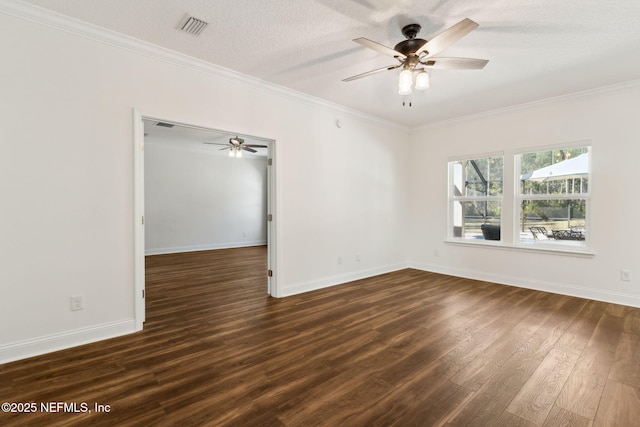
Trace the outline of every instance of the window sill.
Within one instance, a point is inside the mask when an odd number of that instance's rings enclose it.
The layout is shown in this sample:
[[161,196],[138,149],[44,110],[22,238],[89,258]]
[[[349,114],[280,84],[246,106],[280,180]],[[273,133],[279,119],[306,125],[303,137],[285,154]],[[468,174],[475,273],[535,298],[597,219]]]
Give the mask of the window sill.
[[544,253],[554,255],[585,257],[590,258],[597,254],[587,247],[573,247],[569,245],[547,244],[542,243],[528,244],[510,244],[500,241],[472,240],[454,239],[448,239],[444,242],[451,245],[472,247],[470,246],[484,247],[488,247],[496,249],[511,251],[534,253]]

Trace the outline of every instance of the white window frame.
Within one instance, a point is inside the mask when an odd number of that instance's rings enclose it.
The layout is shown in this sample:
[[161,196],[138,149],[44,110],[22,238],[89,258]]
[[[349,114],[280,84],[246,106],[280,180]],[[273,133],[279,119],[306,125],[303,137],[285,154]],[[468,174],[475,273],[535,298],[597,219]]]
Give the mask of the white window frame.
[[[592,145],[588,140],[550,146],[534,147],[515,151],[513,156],[514,168],[513,226],[513,242],[515,247],[538,250],[565,252],[590,252],[591,242],[591,229],[590,225],[591,217],[592,170],[591,166],[592,158]],[[589,154],[588,169],[588,182],[587,191],[583,193],[545,194],[521,194],[520,179],[522,175],[521,168],[521,155],[529,153],[580,148],[584,146]],[[530,200],[585,200],[585,226],[586,232],[584,241],[558,241],[551,240],[545,241],[521,242],[520,235],[521,207],[523,202]]]
[[[447,241],[475,244],[483,244],[498,245],[504,243],[504,238],[501,234],[501,240],[488,240],[480,239],[476,240],[464,238],[464,227],[461,229],[462,233],[460,237],[454,236],[454,232],[455,222],[454,218],[456,211],[455,203],[476,202],[498,202],[500,205],[500,225],[502,229],[504,214],[505,172],[505,157],[504,152],[493,152],[468,156],[459,156],[448,158],[448,191],[447,230]],[[503,187],[501,196],[464,196],[455,194],[454,171],[454,167],[455,163],[461,163],[467,161],[480,159],[501,156],[503,165],[502,170],[502,179]]]

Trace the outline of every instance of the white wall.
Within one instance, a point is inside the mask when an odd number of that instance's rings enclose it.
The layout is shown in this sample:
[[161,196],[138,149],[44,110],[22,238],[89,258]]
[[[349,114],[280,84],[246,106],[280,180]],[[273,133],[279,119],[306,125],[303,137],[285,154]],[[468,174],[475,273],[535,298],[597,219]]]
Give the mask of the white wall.
[[[408,209],[409,168],[407,134],[399,128],[225,71],[202,63],[131,42],[79,24],[71,24],[25,5],[0,2],[0,94],[0,110],[3,120],[0,154],[1,233],[0,304],[0,362],[134,331],[134,240],[133,107],[148,116],[209,128],[228,130],[275,140],[277,262],[274,268],[280,295],[297,293],[406,266],[404,223]],[[68,299],[73,295],[84,295],[85,310],[71,312]],[[338,117],[343,121],[343,128],[334,126]]]
[[[401,268],[410,260],[415,267],[640,306],[638,254],[639,229],[635,216],[640,208],[637,190],[640,126],[638,112],[639,86],[562,100],[411,132],[361,115],[201,63],[38,12],[30,7],[0,0],[0,50],[3,54],[0,70],[0,112],[3,118],[0,142],[0,243],[0,323],[0,362],[134,331],[134,238],[133,107],[148,116],[215,129],[228,130],[275,140],[277,262],[274,269],[281,297]],[[593,209],[589,233],[596,253],[592,258],[446,244],[446,162],[452,156],[523,148],[590,139],[593,147]],[[84,295],[85,310],[71,312],[68,303],[71,295]],[[620,268],[633,269],[633,282],[619,281]]]
[[197,146],[191,141],[181,140],[177,137],[169,141],[146,137],[144,153],[145,161],[145,251],[146,255],[258,245],[265,245],[267,241],[266,219],[267,213],[267,157],[254,157],[230,158],[217,152],[217,147]]
[[[411,223],[412,230],[411,251],[411,264],[417,268],[630,305],[640,306],[640,244],[640,229],[636,215],[640,211],[639,184],[637,170],[640,157],[640,127],[638,103],[640,96],[640,83],[570,97],[494,114],[423,129],[411,135],[412,202]],[[465,246],[445,243],[447,218],[447,162],[452,157],[502,151],[510,158],[514,150],[588,140],[592,145],[592,207],[589,231],[594,256],[540,253],[491,247]],[[510,202],[514,193],[506,189],[503,219],[507,221],[506,231],[510,230]],[[620,281],[620,269],[633,269],[633,282]],[[513,178],[513,170],[505,171],[505,181]]]

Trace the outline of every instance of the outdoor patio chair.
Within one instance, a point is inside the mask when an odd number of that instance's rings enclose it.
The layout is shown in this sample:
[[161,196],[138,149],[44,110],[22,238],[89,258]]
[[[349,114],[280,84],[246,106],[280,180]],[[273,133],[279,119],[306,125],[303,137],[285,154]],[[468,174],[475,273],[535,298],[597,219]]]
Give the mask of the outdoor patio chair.
[[585,237],[583,233],[579,231],[567,230],[552,230],[553,237],[558,240],[585,240]]
[[533,226],[535,227],[530,227],[530,230],[535,240],[548,240],[549,238],[547,231],[545,227]]

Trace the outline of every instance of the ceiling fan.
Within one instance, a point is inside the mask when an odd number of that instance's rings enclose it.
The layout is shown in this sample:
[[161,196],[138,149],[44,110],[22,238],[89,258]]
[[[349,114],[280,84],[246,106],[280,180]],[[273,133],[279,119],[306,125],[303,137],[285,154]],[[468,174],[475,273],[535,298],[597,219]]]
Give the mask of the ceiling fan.
[[396,44],[393,49],[366,38],[358,38],[353,41],[378,52],[396,59],[398,63],[343,79],[344,83],[385,71],[402,68],[399,78],[399,95],[409,95],[412,91],[413,73],[417,73],[415,87],[419,90],[428,89],[429,83],[427,69],[451,69],[466,70],[483,69],[489,60],[469,58],[443,58],[434,56],[460,39],[480,25],[468,18],[466,18],[437,35],[429,41],[416,37],[421,29],[419,24],[409,24],[402,28],[402,33],[407,39]]
[[229,150],[229,157],[235,157],[239,158],[242,157],[242,150],[254,153],[258,152],[253,148],[269,148],[265,145],[244,144],[244,139],[235,136],[235,137],[230,138],[228,143],[224,144],[211,142],[203,142],[204,144],[224,146],[220,151]]

